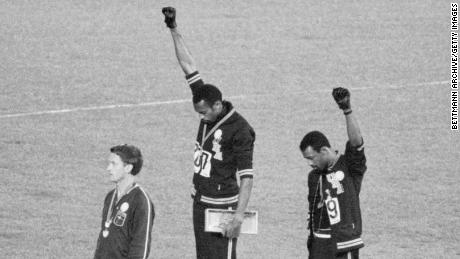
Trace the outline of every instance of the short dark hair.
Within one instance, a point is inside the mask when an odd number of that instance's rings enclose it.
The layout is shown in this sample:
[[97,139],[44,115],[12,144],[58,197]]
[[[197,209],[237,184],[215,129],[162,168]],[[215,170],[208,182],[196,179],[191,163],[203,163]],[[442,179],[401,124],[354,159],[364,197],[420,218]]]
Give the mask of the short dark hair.
[[131,172],[132,175],[137,175],[140,171],[142,167],[143,163],[143,159],[140,149],[132,145],[124,144],[120,145],[114,146],[110,148],[110,152],[111,152],[118,155],[125,164],[129,164],[133,165]]
[[203,100],[211,107],[216,101],[222,101],[222,96],[221,92],[216,86],[209,84],[205,84],[200,86],[193,90],[193,103],[195,104]]
[[305,135],[300,144],[299,147],[302,152],[306,150],[308,146],[311,146],[315,151],[320,152],[321,148],[324,147],[331,147],[329,142],[326,136],[322,133],[318,131],[311,131]]

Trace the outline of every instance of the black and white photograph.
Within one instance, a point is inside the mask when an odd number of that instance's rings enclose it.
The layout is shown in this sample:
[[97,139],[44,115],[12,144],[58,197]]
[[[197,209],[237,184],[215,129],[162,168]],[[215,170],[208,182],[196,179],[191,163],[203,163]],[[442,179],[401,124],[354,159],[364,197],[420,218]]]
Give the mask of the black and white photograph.
[[297,0],[226,0],[177,1],[172,0],[0,0],[0,257],[7,259],[39,258],[48,259],[129,259],[257,259],[460,258],[460,138],[458,113],[460,61],[460,4],[454,1],[414,0],[331,0],[327,1]]

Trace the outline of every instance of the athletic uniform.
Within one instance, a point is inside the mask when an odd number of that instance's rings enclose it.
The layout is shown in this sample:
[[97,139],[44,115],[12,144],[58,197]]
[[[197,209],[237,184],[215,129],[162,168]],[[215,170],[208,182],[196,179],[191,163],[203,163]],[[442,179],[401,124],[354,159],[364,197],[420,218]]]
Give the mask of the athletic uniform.
[[310,232],[309,241],[309,246],[310,258],[359,258],[359,249],[365,245],[361,239],[362,225],[359,198],[359,194],[364,173],[366,170],[366,161],[363,146],[357,147],[352,147],[349,142],[346,145],[345,155],[341,155],[335,164],[325,170],[314,169],[309,174],[308,180],[309,192],[308,198],[309,202],[309,228]]
[[[193,208],[193,215],[197,258],[227,258],[228,253],[228,238],[224,237],[219,233],[212,233],[204,232],[204,212],[206,208],[231,208],[235,209],[238,203],[239,187],[239,181],[243,178],[253,178],[252,162],[255,133],[253,129],[243,117],[236,112],[230,102],[223,101],[223,113],[212,123],[200,122],[199,128],[195,145],[194,160],[194,173],[191,194],[194,201]],[[187,82],[193,91],[204,84],[198,71],[186,76]],[[236,237],[232,242],[232,258],[236,258]]]
[[139,259],[146,259],[150,253],[151,233],[155,214],[153,204],[144,190],[139,185],[134,184],[122,198],[118,202],[116,189],[109,192],[105,198],[102,218],[101,231],[98,240],[94,258],[97,259],[116,259],[120,258]]

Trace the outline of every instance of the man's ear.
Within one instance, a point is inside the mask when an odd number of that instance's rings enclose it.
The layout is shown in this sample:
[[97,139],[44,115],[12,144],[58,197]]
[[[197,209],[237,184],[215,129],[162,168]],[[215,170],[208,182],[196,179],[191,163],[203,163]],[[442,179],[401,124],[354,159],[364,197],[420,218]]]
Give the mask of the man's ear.
[[324,146],[320,148],[320,154],[321,152],[324,156],[325,155],[329,153],[329,148],[325,146]]
[[132,169],[133,169],[133,165],[131,164],[126,164],[124,167],[125,172],[130,173],[131,173]]
[[223,101],[217,100],[219,101],[215,101],[212,108],[214,109],[212,110],[216,110],[218,111],[222,110],[223,105],[222,102]]

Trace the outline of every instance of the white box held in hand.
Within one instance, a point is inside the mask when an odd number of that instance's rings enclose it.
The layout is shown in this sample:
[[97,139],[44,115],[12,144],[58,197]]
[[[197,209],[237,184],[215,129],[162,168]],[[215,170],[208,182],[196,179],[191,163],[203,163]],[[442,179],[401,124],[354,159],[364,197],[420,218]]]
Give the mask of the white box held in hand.
[[[211,209],[209,208],[205,210],[205,232],[214,232],[221,233],[222,229],[220,226],[224,225],[232,219],[235,212],[234,210],[218,209]],[[241,232],[239,233],[246,234],[257,234],[258,230],[258,211],[246,211],[244,214],[244,218],[243,222],[241,226]]]

